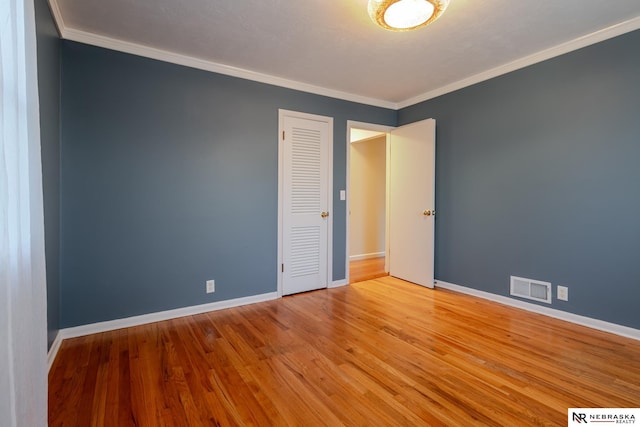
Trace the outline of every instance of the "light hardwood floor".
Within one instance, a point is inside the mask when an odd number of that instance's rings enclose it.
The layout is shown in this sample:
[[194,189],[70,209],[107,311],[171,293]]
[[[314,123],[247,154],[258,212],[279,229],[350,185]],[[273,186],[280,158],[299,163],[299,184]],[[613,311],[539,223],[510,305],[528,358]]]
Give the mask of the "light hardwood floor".
[[300,294],[267,302],[73,339],[64,341],[49,375],[50,426],[198,426],[202,425],[307,426],[417,426],[421,425],[566,426],[568,407],[640,407],[640,342],[585,328],[446,290],[431,290],[388,277],[342,287]]
[[370,258],[362,260],[352,261],[349,264],[349,270],[350,284],[382,277],[389,275],[384,270],[385,257],[378,257],[374,258]]

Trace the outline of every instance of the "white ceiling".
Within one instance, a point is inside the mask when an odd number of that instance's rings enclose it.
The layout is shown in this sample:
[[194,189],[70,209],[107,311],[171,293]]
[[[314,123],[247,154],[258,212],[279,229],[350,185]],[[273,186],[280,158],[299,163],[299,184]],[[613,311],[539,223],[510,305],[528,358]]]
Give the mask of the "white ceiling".
[[378,28],[367,15],[367,0],[49,0],[63,39],[69,39],[303,90],[393,108],[405,106],[613,36],[640,28],[640,0],[452,0],[446,12],[435,23],[415,32],[395,33]]

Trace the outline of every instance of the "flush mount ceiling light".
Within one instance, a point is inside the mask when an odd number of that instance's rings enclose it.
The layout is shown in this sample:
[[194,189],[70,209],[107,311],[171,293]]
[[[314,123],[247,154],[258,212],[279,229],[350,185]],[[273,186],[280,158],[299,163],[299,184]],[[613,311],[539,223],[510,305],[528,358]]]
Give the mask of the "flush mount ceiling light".
[[407,31],[417,29],[427,25],[437,19],[444,11],[448,5],[449,0],[369,0],[368,7],[368,11],[372,20],[383,28],[394,31]]

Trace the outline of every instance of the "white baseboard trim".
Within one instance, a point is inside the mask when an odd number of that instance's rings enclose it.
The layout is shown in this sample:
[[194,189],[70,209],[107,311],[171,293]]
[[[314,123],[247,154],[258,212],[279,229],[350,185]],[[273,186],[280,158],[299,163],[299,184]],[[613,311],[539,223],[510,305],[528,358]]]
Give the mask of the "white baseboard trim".
[[108,321],[101,322],[63,329],[59,331],[58,337],[65,339],[120,329],[135,326],[187,316],[245,305],[273,300],[279,298],[277,292],[273,292],[263,294],[210,303],[142,315]]
[[353,255],[349,256],[349,260],[352,261],[363,260],[367,259],[383,257],[385,256],[385,252],[383,250],[382,252],[378,252],[365,254]]
[[327,287],[328,288],[335,288],[347,285],[349,284],[349,281],[346,279],[341,279],[343,280],[339,280],[331,282]]
[[62,342],[62,335],[59,330],[48,352],[47,357],[47,372],[49,372],[57,355],[59,349]]
[[640,330],[629,327],[608,322],[571,313],[556,309],[545,307],[530,303],[470,288],[463,286],[450,283],[440,280],[436,280],[436,287],[447,289],[489,300],[495,302],[551,317],[594,329],[637,340],[640,340]]

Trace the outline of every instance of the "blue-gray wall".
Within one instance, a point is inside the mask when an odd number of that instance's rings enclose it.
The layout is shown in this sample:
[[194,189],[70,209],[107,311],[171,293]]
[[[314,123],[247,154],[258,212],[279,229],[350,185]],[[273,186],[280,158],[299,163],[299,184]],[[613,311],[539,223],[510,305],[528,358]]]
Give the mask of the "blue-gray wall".
[[[276,291],[277,271],[278,108],[334,117],[334,213],[333,280],[345,278],[345,202],[339,200],[339,190],[346,187],[346,121],[353,120],[391,125],[396,124],[396,111],[328,98],[147,59],[72,42],[62,42],[62,199],[61,326],[66,327]],[[216,279],[216,293],[205,295],[205,280]]]
[[60,306],[60,256],[59,252],[60,244],[60,40],[46,0],[35,0],[35,6],[37,49],[38,79],[40,110],[41,149],[43,182],[45,241],[47,292],[48,345],[50,347],[59,330]]
[[[339,189],[345,188],[346,120],[396,125],[431,117],[437,119],[436,274],[438,279],[506,296],[510,274],[549,281],[570,287],[570,302],[553,301],[554,308],[636,328],[640,327],[637,304],[640,294],[640,227],[635,217],[640,208],[640,120],[640,32],[636,31],[396,112],[328,98],[196,70],[70,42],[62,44],[62,155],[61,328],[261,293],[276,291],[277,144],[278,108],[334,116],[334,281],[344,278],[345,204],[337,199]],[[216,279],[216,294],[204,294],[204,280]]]
[[[398,111],[399,125],[431,117],[437,119],[436,202],[436,275],[438,279],[500,295],[507,295],[510,275],[550,281],[554,286],[553,308],[640,329],[640,54],[640,31],[636,31]],[[569,287],[569,303],[555,300],[555,287],[558,283]]]

